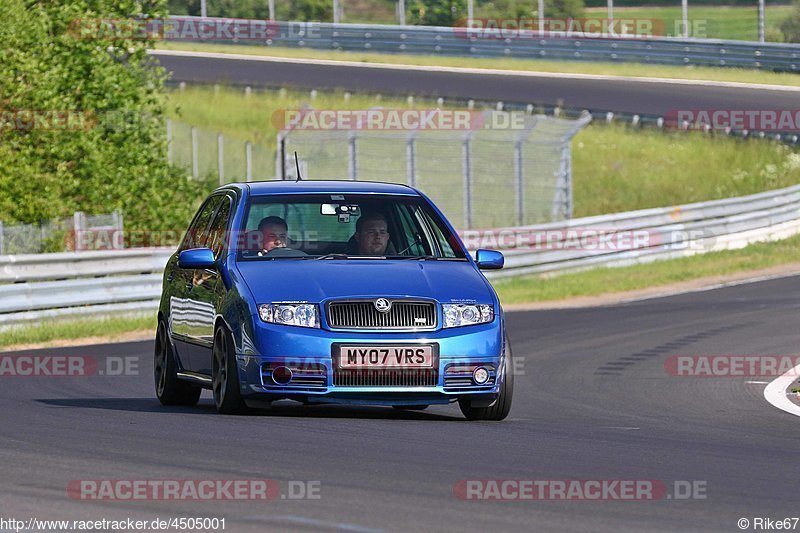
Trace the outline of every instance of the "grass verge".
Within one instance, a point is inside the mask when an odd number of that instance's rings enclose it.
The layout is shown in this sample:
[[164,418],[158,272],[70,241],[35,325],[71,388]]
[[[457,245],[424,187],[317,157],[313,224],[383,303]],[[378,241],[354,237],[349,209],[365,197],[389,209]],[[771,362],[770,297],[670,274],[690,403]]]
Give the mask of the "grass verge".
[[582,296],[594,296],[668,285],[675,283],[715,276],[721,276],[787,264],[800,261],[800,235],[780,241],[753,244],[742,249],[716,252],[676,259],[618,268],[602,268],[557,276],[531,275],[505,280],[496,280],[493,284],[503,304],[516,304],[562,300]]
[[272,47],[263,46],[168,42],[158,44],[157,49],[223,53],[308,59],[318,59],[393,64],[530,71],[539,72],[587,74],[614,76],[643,77],[749,83],[794,86],[800,86],[800,74],[782,73],[744,69],[685,66],[649,65],[634,63],[620,63],[550,61],[519,59],[459,57],[447,56],[369,53]]
[[[742,40],[754,41],[758,39],[758,10],[755,4],[751,6],[716,6],[690,5],[688,12],[690,35],[699,38]],[[654,19],[664,29],[667,36],[680,36],[682,32],[682,14],[680,5],[665,6],[615,7],[615,19]],[[767,8],[765,24],[767,39],[780,33],[779,25],[792,13],[792,5],[771,5]],[[590,8],[586,10],[586,17],[607,17],[607,8]]]
[[14,346],[45,343],[58,340],[64,340],[79,339],[95,337],[113,339],[127,333],[146,330],[155,331],[156,325],[155,313],[147,316],[118,317],[103,319],[91,319],[45,322],[35,325],[21,327],[0,332],[0,349]]

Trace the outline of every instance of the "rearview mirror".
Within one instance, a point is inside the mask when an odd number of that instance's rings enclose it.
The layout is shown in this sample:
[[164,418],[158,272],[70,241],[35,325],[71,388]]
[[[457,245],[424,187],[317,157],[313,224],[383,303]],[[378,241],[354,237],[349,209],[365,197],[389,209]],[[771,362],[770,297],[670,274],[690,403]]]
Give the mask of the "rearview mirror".
[[481,249],[476,251],[476,262],[479,268],[483,270],[487,270],[502,269],[504,265],[504,257],[501,252],[493,250]]
[[336,215],[340,216],[343,215],[356,216],[360,215],[360,207],[356,204],[320,204],[320,215]]
[[197,248],[195,249],[191,249],[180,252],[178,259],[178,267],[184,269],[211,269],[215,267],[216,263],[213,251],[209,248]]

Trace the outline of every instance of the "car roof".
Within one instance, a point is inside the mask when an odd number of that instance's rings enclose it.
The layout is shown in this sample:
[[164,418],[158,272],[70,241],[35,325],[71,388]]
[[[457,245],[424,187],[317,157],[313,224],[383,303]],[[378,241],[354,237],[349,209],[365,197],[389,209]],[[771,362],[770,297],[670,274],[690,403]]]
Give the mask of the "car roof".
[[396,195],[419,196],[418,192],[413,188],[403,184],[362,181],[328,180],[303,180],[299,181],[279,180],[229,184],[222,188],[230,188],[247,189],[251,195],[255,196],[279,194],[301,194],[310,193],[333,194],[341,193],[350,194],[385,194]]

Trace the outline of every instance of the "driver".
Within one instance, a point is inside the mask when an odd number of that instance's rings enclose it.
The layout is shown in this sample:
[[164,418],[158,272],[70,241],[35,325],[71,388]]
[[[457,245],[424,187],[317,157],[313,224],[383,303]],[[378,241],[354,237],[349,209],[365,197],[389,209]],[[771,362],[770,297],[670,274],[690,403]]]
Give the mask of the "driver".
[[263,248],[259,253],[259,257],[277,248],[286,248],[288,228],[286,221],[282,218],[277,216],[269,216],[264,218],[259,222],[258,229],[261,234],[263,241]]
[[356,224],[356,230],[354,237],[358,245],[358,254],[368,256],[382,256],[386,254],[387,246],[389,243],[390,235],[388,231],[388,222],[385,216],[377,212],[369,212],[362,215],[358,220]]

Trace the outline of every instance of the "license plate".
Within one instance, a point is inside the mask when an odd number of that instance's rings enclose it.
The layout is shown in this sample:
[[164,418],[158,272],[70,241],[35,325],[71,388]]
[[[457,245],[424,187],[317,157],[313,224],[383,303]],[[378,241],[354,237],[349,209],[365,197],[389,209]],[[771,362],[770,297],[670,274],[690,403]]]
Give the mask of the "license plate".
[[348,369],[391,368],[431,368],[434,364],[434,351],[432,345],[413,345],[397,346],[340,346],[338,363],[339,368]]

